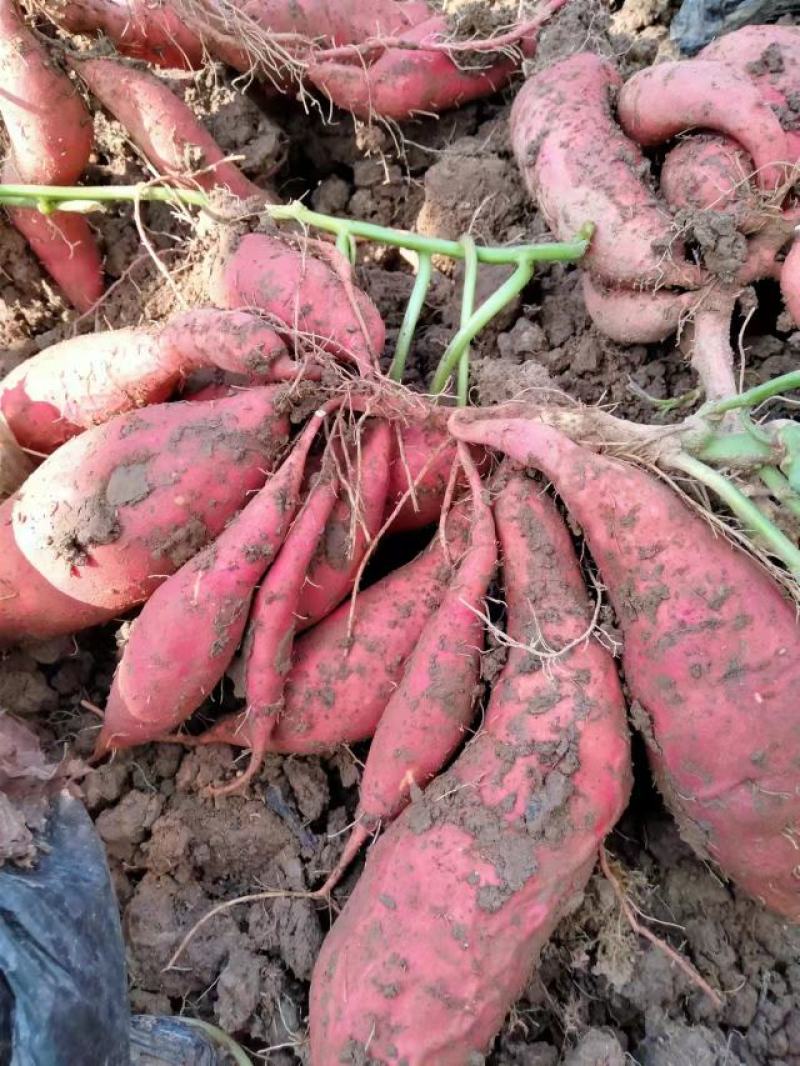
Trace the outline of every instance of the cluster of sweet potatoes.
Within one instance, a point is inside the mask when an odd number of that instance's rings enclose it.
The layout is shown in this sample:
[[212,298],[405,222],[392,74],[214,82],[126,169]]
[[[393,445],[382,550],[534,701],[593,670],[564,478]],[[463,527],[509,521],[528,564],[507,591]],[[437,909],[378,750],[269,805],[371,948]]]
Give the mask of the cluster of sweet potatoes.
[[[800,723],[794,713],[798,626],[795,608],[753,559],[721,538],[672,489],[637,467],[585,449],[520,406],[451,412],[389,385],[375,371],[385,332],[378,309],[355,287],[349,263],[327,244],[252,232],[228,241],[209,271],[206,304],[154,324],[67,340],[32,357],[0,381],[0,424],[27,458],[14,468],[18,482],[0,506],[0,644],[48,638],[136,614],[121,646],[96,755],[154,740],[249,747],[250,764],[213,794],[244,788],[267,751],[300,755],[369,739],[355,827],[320,895],[327,895],[368,836],[379,837],[317,960],[311,991],[310,1036],[313,1066],[361,1060],[466,1066],[486,1051],[554,927],[579,899],[601,846],[627,804],[632,776],[623,680],[659,786],[686,839],[744,890],[793,922],[800,920],[800,795],[796,786]],[[551,227],[562,237],[594,220],[585,291],[596,320],[660,336],[709,284],[709,266],[687,256],[665,204],[713,211],[712,186],[745,240],[744,265],[786,272],[777,258],[793,208],[784,183],[794,142],[773,110],[787,85],[734,67],[749,39],[742,30],[719,55],[645,71],[623,86],[607,61],[583,52],[535,76],[520,93],[512,117],[515,148]],[[13,71],[0,70],[0,108],[11,140],[10,178],[41,184],[77,181],[89,152],[88,114],[71,78],[53,67],[8,0],[0,0],[0,46]],[[180,181],[191,146],[193,180],[247,197],[255,191],[153,76],[105,59],[75,62],[76,73],[162,172]],[[170,5],[63,3],[58,16],[77,31],[101,28],[129,53],[154,61],[194,63],[229,39],[213,19],[202,37]],[[38,216],[19,207],[13,216],[78,306],[90,306],[100,290],[99,258],[79,216]],[[358,5],[238,4],[248,19],[266,11],[277,34],[321,33],[332,50],[370,38]],[[232,670],[240,677],[243,705],[202,732],[184,725]],[[602,639],[585,579],[597,573],[625,636],[621,673]],[[397,59],[386,37],[426,25],[427,3],[386,2],[380,55],[368,72]],[[426,548],[402,566],[369,572],[377,542],[416,529],[430,532]],[[725,135],[692,136],[671,149],[662,165],[660,197],[642,181],[643,151],[697,125]],[[20,107],[10,88],[12,77],[60,106],[57,123],[46,109]],[[508,655],[483,700],[482,657],[492,638]],[[581,531],[583,563],[548,483]],[[742,104],[734,121],[721,100],[735,90]],[[192,375],[211,368],[220,379],[195,388]],[[328,55],[329,71],[358,69]]]
[[[510,77],[519,62],[497,49],[515,47],[520,55],[533,52],[539,27],[565,0],[549,0],[536,19],[488,42],[470,40],[471,59],[453,57],[445,17],[422,0],[383,0],[378,4],[274,0],[242,3],[231,0],[123,0],[55,0],[41,6],[56,24],[76,33],[108,37],[123,55],[144,61],[141,65],[109,58],[80,58],[80,53],[58,58],[26,24],[16,0],[0,0],[0,112],[11,147],[0,177],[1,183],[73,186],[85,171],[92,151],[92,119],[84,98],[86,94],[115,117],[158,174],[173,184],[189,184],[207,191],[222,188],[237,199],[263,203],[276,202],[271,192],[252,183],[228,160],[188,107],[145,65],[196,69],[212,57],[245,72],[261,66],[264,55],[273,57],[267,72],[274,87],[289,89],[288,76],[301,70],[303,78],[338,105],[366,118],[375,115],[396,118],[441,111],[494,91]],[[9,216],[69,301],[82,312],[92,308],[103,292],[102,261],[88,220],[79,213],[49,213],[11,206]]]
[[800,29],[782,26],[749,26],[708,45],[695,59],[655,64],[624,82],[611,62],[591,52],[578,53],[532,76],[515,99],[511,117],[513,147],[528,186],[554,234],[570,234],[577,220],[591,219],[596,227],[591,249],[584,260],[583,289],[588,311],[600,331],[623,343],[663,341],[691,317],[698,324],[693,359],[709,396],[732,392],[728,336],[733,305],[741,289],[764,276],[779,279],[788,312],[800,322],[800,266],[793,232],[799,216],[793,188],[800,149],[793,108],[800,85]]

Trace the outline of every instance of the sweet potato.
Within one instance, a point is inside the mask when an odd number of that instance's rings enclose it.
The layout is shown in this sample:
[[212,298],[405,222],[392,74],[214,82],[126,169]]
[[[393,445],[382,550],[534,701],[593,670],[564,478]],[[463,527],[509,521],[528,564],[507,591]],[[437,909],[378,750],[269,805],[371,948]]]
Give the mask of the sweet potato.
[[130,137],[160,174],[204,189],[225,188],[243,201],[254,196],[259,202],[276,202],[274,196],[250,182],[233,163],[225,161],[224,153],[187,105],[172,92],[167,85],[150,73],[105,58],[73,62],[77,72],[95,97],[122,125]]
[[644,292],[631,289],[606,287],[592,277],[588,272],[584,272],[582,279],[583,293],[586,309],[595,325],[603,334],[621,343],[653,343],[664,340],[676,331],[683,317],[687,316],[697,297],[693,292],[679,293],[662,290]]
[[593,53],[578,53],[537,73],[526,82],[513,102],[510,121],[513,150],[527,186],[556,237],[569,241],[586,222],[595,222],[596,228],[582,265],[609,283],[643,286],[656,282],[690,288],[703,284],[702,271],[686,261],[682,245],[676,240],[669,214],[642,179],[647,164],[638,146],[621,132],[611,114],[611,96],[623,82],[610,62]]
[[[344,258],[329,248],[324,249],[313,241],[307,241],[298,249],[277,237],[255,232],[225,242],[210,281],[209,298],[214,305],[231,310],[256,309],[274,317],[290,333],[301,332],[308,341],[338,356],[351,359],[365,372],[372,367],[384,344],[385,328],[377,308],[363,292],[355,289],[350,300],[340,275],[350,276],[350,267]],[[333,268],[334,262],[342,275]]]
[[169,2],[154,3],[150,0],[58,0],[48,6],[48,14],[60,25],[75,34],[93,34],[99,32],[111,40],[122,54],[171,69],[196,69],[202,66],[204,59],[203,43],[197,33],[190,28],[182,14]]
[[[453,562],[465,549],[468,530],[462,507],[456,506],[447,518],[447,558],[441,536],[437,533],[427,548],[412,561],[395,570],[359,594],[351,628],[351,606],[349,601],[300,637],[294,644],[292,664],[286,680],[283,710],[268,745],[268,750],[288,754],[319,753],[372,737],[385,707],[401,679],[407,661],[427,621],[438,607],[453,575]],[[245,747],[246,711],[224,717],[201,736],[180,738],[188,744],[225,743]]]
[[19,550],[13,528],[13,511],[15,499],[12,495],[0,505],[0,648],[23,642],[43,640],[76,632],[111,620],[116,615],[114,610],[86,604],[62,593],[42,577]]
[[[449,477],[456,454],[456,446],[449,438],[439,419],[428,422],[393,426],[394,447],[389,469],[390,475],[386,506],[386,518],[393,514],[402,498],[407,497],[390,525],[391,533],[397,533],[424,527],[437,521],[440,514]],[[413,494],[407,494],[413,484]]]
[[[25,26],[13,0],[0,0],[0,111],[11,146],[10,158],[4,163],[2,177],[3,183],[74,184],[87,166],[92,146],[92,121],[74,87],[66,76],[51,64],[44,48]],[[31,209],[16,208],[8,211],[12,222],[28,240],[34,252],[73,305],[83,311],[88,310],[102,293],[102,270],[99,254],[86,219],[76,214],[46,217]]]
[[309,566],[305,582],[296,605],[297,631],[302,632],[330,613],[351,591],[369,544],[381,530],[387,496],[389,462],[392,443],[392,427],[382,419],[367,426],[356,451],[347,461],[350,471],[346,476],[350,483],[349,491],[343,486],[338,500],[328,521],[314,557]]
[[687,840],[751,895],[792,920],[800,920],[800,888],[794,832],[800,818],[800,796],[795,787],[800,728],[796,714],[798,626],[795,609],[755,561],[721,537],[667,486],[638,468],[583,449],[552,428],[524,417],[524,410],[499,410],[452,415],[449,427],[457,437],[496,448],[546,473],[581,526],[624,633],[624,671],[631,695],[642,706],[638,716],[658,783]]
[[[82,215],[63,212],[48,216],[32,209],[6,207],[6,211],[13,225],[25,238],[33,253],[72,306],[82,312],[89,312],[102,295],[104,286],[102,260],[92,231],[86,219]],[[0,182],[15,184],[18,178],[12,161],[6,161],[0,172]]]
[[337,479],[330,469],[319,474],[276,559],[267,572],[254,600],[244,644],[244,656],[246,710],[237,718],[238,742],[251,749],[251,757],[246,770],[226,785],[213,788],[211,794],[218,796],[241,790],[257,773],[269,748],[269,742],[283,708],[285,679],[291,665],[298,599],[308,565],[336,499]]
[[790,155],[785,134],[777,117],[749,78],[720,61],[695,59],[687,61],[664,62],[640,71],[622,86],[618,100],[618,116],[623,129],[628,136],[644,147],[662,144],[678,134],[694,128],[716,131],[728,135],[741,144],[754,162],[758,184],[763,190],[772,191],[786,179],[785,167]]
[[288,434],[288,419],[280,412],[281,386],[245,390],[227,400],[156,405],[120,416],[65,443],[28,478],[14,500],[13,532],[19,549],[44,578],[62,592],[88,605],[124,611],[148,598],[161,582],[222,531],[229,519],[242,507],[250,492],[261,487]]
[[720,136],[696,134],[677,143],[665,156],[660,175],[660,189],[668,203],[676,209],[700,209],[727,210],[744,196],[755,206],[753,191],[749,181],[753,162],[736,142]]
[[724,35],[713,41],[700,52],[698,58],[722,62],[748,77],[756,84],[763,99],[770,105],[787,128],[786,137],[789,150],[787,161],[794,164],[800,157],[800,132],[793,128],[796,103],[794,99],[800,80],[800,31],[797,27],[778,25],[752,25]]
[[497,563],[497,547],[492,512],[484,499],[480,478],[465,447],[458,454],[466,469],[473,500],[473,515],[469,546],[437,611],[427,623],[407,663],[400,684],[381,715],[363,772],[355,827],[336,867],[319,893],[327,895],[370,834],[392,818],[405,806],[413,788],[421,788],[437,773],[463,739],[472,715],[484,634],[481,607]]
[[[508,608],[507,634],[516,643],[493,690],[482,730],[448,771],[431,783],[370,851],[363,874],[322,947],[312,978],[310,1009],[312,1066],[328,1066],[363,1051],[377,1061],[404,1061],[415,1066],[460,1066],[483,1057],[514,1000],[521,994],[540,951],[560,919],[575,906],[595,864],[598,847],[623,810],[631,786],[624,702],[612,657],[589,636],[591,612],[570,539],[553,506],[536,484],[516,475],[495,504]],[[561,653],[542,664],[528,648],[544,644]]]
[[153,593],[133,625],[114,677],[95,754],[147,742],[178,726],[195,711],[220,680],[235,654],[244,631],[254,590],[282,544],[297,509],[308,452],[326,411],[315,413],[285,461],[212,543],[186,562]]
[[198,369],[216,368],[246,377],[250,381],[285,380],[301,374],[317,377],[312,368],[306,369],[289,357],[286,347],[273,328],[256,314],[200,309],[175,314],[160,326],[122,329],[71,338],[45,349],[19,365],[0,382],[0,409],[20,445],[45,454],[85,429],[135,408],[167,400],[187,375]]
[[440,43],[449,30],[444,16],[436,15],[402,33],[402,40],[412,45],[412,49],[403,49],[402,44],[386,49],[372,64],[365,64],[360,57],[344,62],[331,59],[310,63],[306,72],[309,81],[328,96],[334,104],[366,120],[378,116],[399,120],[408,119],[415,114],[436,112],[460,106],[495,91],[507,82],[519,64],[515,59],[499,58],[470,70],[459,66],[444,50],[425,50],[426,43]]

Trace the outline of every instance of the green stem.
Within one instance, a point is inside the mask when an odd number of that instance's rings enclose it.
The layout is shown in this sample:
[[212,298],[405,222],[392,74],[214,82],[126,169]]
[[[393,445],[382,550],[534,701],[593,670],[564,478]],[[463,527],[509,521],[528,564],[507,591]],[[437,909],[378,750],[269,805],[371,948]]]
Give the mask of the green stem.
[[[460,320],[460,328],[465,328],[474,312],[475,297],[477,284],[478,264],[475,242],[471,235],[465,235],[462,239],[465,252],[465,269],[462,296],[462,302]],[[457,398],[459,406],[467,406],[469,389],[470,345],[467,344],[462,353],[458,366]]]
[[792,573],[800,575],[800,551],[784,533],[776,527],[766,515],[734,485],[715,470],[689,455],[681,455],[670,459],[670,465],[688,474],[711,489],[741,521],[747,530],[762,539],[772,553],[783,562]]
[[[101,203],[139,200],[190,204],[208,210],[213,210],[213,201],[202,191],[161,185],[107,186],[59,186],[12,184],[1,184],[0,189],[0,204],[43,210],[62,209],[69,204],[74,211],[76,203],[89,201]],[[285,205],[260,204],[259,209],[276,221],[293,221],[338,235],[344,232],[351,236],[431,255],[441,255],[460,260],[466,256],[462,242],[428,237],[408,231],[389,228],[358,220],[337,218],[313,211],[298,201]],[[588,222],[572,241],[499,247],[476,247],[478,262],[499,264],[547,261],[571,262],[578,259],[586,252],[594,227]]]
[[431,278],[432,268],[432,257],[427,254],[420,254],[417,274],[398,336],[394,356],[388,374],[389,378],[400,383],[403,376],[414,333],[422,310]]
[[701,409],[699,413],[705,416],[723,414],[729,411],[741,408],[751,408],[774,396],[786,391],[800,388],[800,371],[793,371],[779,376],[739,394],[711,404]]
[[337,235],[336,244],[336,248],[347,260],[351,265],[355,265],[356,255],[355,241],[348,229],[344,229]]
[[759,476],[776,500],[791,511],[794,516],[800,518],[800,497],[791,486],[789,482],[779,470],[772,466],[764,466],[759,471]]
[[701,442],[699,446],[692,448],[693,455],[705,462],[728,466],[750,468],[776,460],[775,449],[748,432],[738,432],[718,435],[711,434]]
[[525,259],[520,262],[512,275],[471,315],[469,319],[459,330],[448,346],[436,371],[432,384],[432,392],[437,395],[444,390],[451,375],[468,346],[482,328],[525,288],[533,275],[536,262],[532,259]]

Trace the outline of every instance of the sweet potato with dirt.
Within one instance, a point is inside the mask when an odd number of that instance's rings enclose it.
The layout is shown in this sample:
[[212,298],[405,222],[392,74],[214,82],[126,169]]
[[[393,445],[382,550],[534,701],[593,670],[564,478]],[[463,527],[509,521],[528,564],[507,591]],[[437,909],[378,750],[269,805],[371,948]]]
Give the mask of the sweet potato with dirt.
[[315,413],[288,457],[213,542],[190,559],[156,589],[133,624],[114,677],[96,747],[96,755],[152,740],[182,724],[200,705],[224,675],[242,638],[255,589],[282,545],[298,507],[308,451],[327,411]]
[[318,368],[304,366],[290,358],[284,342],[264,319],[251,313],[198,309],[177,313],[158,326],[121,329],[70,338],[41,351],[16,367],[0,383],[0,410],[19,444],[36,452],[47,454],[76,434],[135,408],[167,400],[192,372],[212,367],[244,377],[249,383],[292,379],[298,376],[318,376]]
[[91,92],[121,124],[134,143],[161,175],[174,179],[181,184],[196,185],[207,191],[223,188],[242,200],[253,198],[260,202],[275,203],[274,195],[260,188],[245,177],[234,163],[225,160],[224,153],[187,105],[173,93],[167,85],[154,75],[108,59],[73,61],[74,67]]
[[756,85],[763,99],[772,107],[785,129],[789,152],[786,162],[795,163],[800,157],[800,133],[796,128],[797,99],[796,94],[800,85],[800,29],[794,26],[774,25],[751,25],[723,35],[710,43],[698,55],[698,59],[722,62],[751,79]]
[[671,207],[680,210],[707,210],[733,212],[743,224],[761,210],[751,179],[753,164],[746,152],[733,140],[721,136],[696,134],[679,142],[666,154],[661,170],[659,184],[661,192]]
[[288,437],[288,418],[281,412],[283,389],[279,386],[243,390],[233,398],[203,403],[158,404],[118,417],[65,443],[32,473],[14,498],[13,531],[19,550],[47,582],[80,602],[121,612],[147,599],[162,581],[219,534],[253,491],[260,488]]
[[122,54],[167,68],[178,69],[197,69],[203,65],[204,57],[203,42],[190,26],[175,4],[168,2],[154,3],[150,0],[53,0],[47,7],[47,13],[57,24],[75,34],[92,35],[100,32],[111,41]]
[[365,555],[371,543],[381,530],[387,496],[389,467],[392,441],[392,428],[388,422],[380,420],[367,425],[356,447],[342,447],[349,454],[340,456],[339,463],[344,479],[337,502],[328,520],[314,556],[308,567],[304,584],[296,605],[297,631],[301,633],[329,614],[351,591]]
[[312,240],[301,241],[296,247],[277,237],[262,233],[254,233],[224,241],[209,284],[209,297],[214,306],[232,310],[254,309],[273,317],[276,327],[289,335],[298,333],[311,348],[317,347],[354,362],[364,373],[372,368],[384,345],[385,328],[377,308],[365,294],[353,286],[351,266],[337,251]]
[[423,787],[440,769],[463,740],[470,721],[479,677],[480,655],[484,645],[483,601],[497,564],[497,543],[491,509],[484,498],[480,477],[464,446],[458,452],[468,477],[473,504],[469,545],[436,613],[428,621],[406,665],[402,679],[383,712],[371,744],[362,778],[355,828],[347,841],[341,859],[319,893],[328,894],[366,839],[384,823],[393,819],[408,802],[412,790]]
[[[88,164],[92,146],[92,121],[78,93],[66,75],[55,67],[41,44],[26,27],[14,0],[0,0],[0,111],[10,142],[10,155],[3,165],[2,182],[59,185],[74,185]],[[90,227],[83,216],[62,214],[47,217],[30,208],[9,208],[9,218],[27,239],[35,255],[75,307],[86,312],[103,292],[102,262]]]
[[29,562],[18,547],[13,526],[13,513],[15,497],[11,496],[0,504],[0,649],[23,642],[44,640],[76,632],[111,620],[116,615],[114,610],[83,603],[61,592],[46,580]]
[[374,62],[365,63],[361,57],[351,57],[348,62],[329,59],[318,62],[311,61],[306,72],[309,82],[326,94],[336,106],[350,111],[361,119],[369,120],[377,116],[401,121],[419,114],[434,113],[460,106],[492,93],[504,85],[518,68],[518,59],[495,57],[483,64],[475,63],[471,69],[458,65],[446,51],[425,48],[426,44],[443,42],[448,33],[447,19],[441,15],[434,16],[402,33],[402,42],[407,42],[413,47],[405,49],[401,42],[383,51]]
[[691,288],[703,283],[702,271],[686,261],[684,250],[673,229],[671,216],[642,177],[648,167],[639,147],[620,130],[611,113],[611,98],[623,82],[610,62],[593,53],[583,52],[562,60],[530,77],[515,98],[510,119],[512,148],[528,189],[539,206],[548,225],[559,240],[570,240],[589,221],[597,227],[581,264],[605,282],[643,287],[655,283]]
[[[483,728],[447,772],[434,780],[374,846],[353,892],[324,943],[312,977],[310,1012],[312,1066],[328,1066],[366,1050],[377,1061],[404,1061],[415,1066],[460,1066],[483,1057],[513,1002],[521,995],[540,951],[560,919],[576,905],[595,864],[598,847],[621,814],[629,794],[631,778],[624,703],[613,659],[590,635],[592,612],[568,532],[538,484],[516,474],[496,500],[494,511],[502,551],[508,638],[514,643],[492,693]],[[531,648],[552,649],[544,661]]]
[[[284,693],[283,708],[267,750],[287,754],[316,754],[372,737],[385,707],[401,679],[407,661],[425,625],[438,607],[453,575],[453,569],[466,546],[469,527],[460,504],[447,516],[446,543],[438,532],[420,555],[359,593],[353,613],[349,600],[296,640]],[[181,737],[186,744],[224,743],[246,747],[246,711],[224,717],[199,737]]]
[[583,297],[586,309],[596,327],[605,335],[620,343],[654,343],[664,340],[676,331],[682,319],[688,316],[694,303],[697,299],[697,294],[691,292],[681,293],[664,290],[650,291],[641,291],[625,288],[607,287],[584,271],[582,278]]
[[731,137],[744,148],[754,163],[757,183],[762,190],[772,191],[785,180],[790,153],[785,134],[777,117],[752,81],[723,62],[705,59],[665,62],[639,71],[620,88],[617,109],[620,124],[627,135],[643,147],[650,147],[665,143],[678,134],[694,129],[715,131]]
[[773,910],[795,921],[800,920],[800,888],[794,832],[800,818],[800,795],[795,787],[800,731],[796,707],[800,668],[795,654],[799,632],[795,607],[754,560],[730,544],[665,485],[640,468],[585,450],[554,429],[526,416],[522,407],[452,415],[449,427],[458,438],[487,445],[539,470],[550,478],[583,531],[624,633],[624,671],[659,786],[684,835],[700,855],[714,861],[739,886]]

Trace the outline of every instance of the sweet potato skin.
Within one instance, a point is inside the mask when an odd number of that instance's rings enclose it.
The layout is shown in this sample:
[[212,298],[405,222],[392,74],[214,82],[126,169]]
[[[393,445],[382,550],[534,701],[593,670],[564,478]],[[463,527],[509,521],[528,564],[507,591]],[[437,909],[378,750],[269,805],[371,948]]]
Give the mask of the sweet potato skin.
[[799,630],[793,607],[754,561],[720,537],[670,489],[637,468],[585,450],[551,428],[499,409],[476,416],[458,414],[449,421],[455,436],[494,447],[548,475],[582,528],[624,632],[624,671],[631,694],[640,705],[650,761],[661,790],[684,835],[698,853],[715,861],[741,888],[793,922],[800,920],[800,882],[796,876],[797,854],[791,831],[800,818],[800,797],[794,787],[800,728],[795,705],[800,672],[795,654]]
[[242,200],[255,197],[262,201],[274,202],[274,197],[248,180],[234,163],[224,161],[224,154],[212,137],[186,104],[173,93],[166,84],[150,73],[107,59],[93,59],[73,63],[81,78],[96,98],[123,126],[134,142],[160,173],[175,179],[190,179],[206,191],[223,187]]
[[243,376],[251,383],[311,372],[291,359],[281,338],[261,317],[244,312],[227,312],[214,309],[197,309],[172,315],[161,327],[128,328],[74,337],[51,346],[23,362],[0,381],[0,409],[19,444],[41,454],[50,452],[78,433],[138,407],[166,401],[188,374],[201,368],[216,368]]
[[664,143],[677,134],[693,128],[713,130],[730,136],[745,148],[757,168],[756,180],[762,189],[772,191],[784,180],[789,151],[784,132],[777,117],[751,80],[722,62],[696,59],[688,61],[665,62],[645,69],[632,76],[621,88],[618,101],[618,114],[623,130],[641,146],[652,146]]
[[[329,614],[351,591],[368,546],[381,530],[387,496],[389,463],[392,443],[392,429],[388,422],[382,420],[367,426],[359,446],[360,457],[354,450],[349,459],[350,492],[343,487],[312,560],[296,608],[298,633],[304,631]],[[359,502],[354,522],[351,493]]]
[[[631,785],[624,705],[613,661],[595,642],[580,643],[547,673],[522,648],[512,650],[489,703],[484,728],[453,765],[404,812],[369,853],[364,872],[322,947],[312,979],[310,1011],[312,1066],[330,1066],[366,1048],[376,1061],[405,1061],[411,1066],[461,1066],[486,1052],[512,1002],[521,994],[540,950],[559,920],[578,900],[595,862],[598,846],[621,813]],[[559,646],[587,630],[590,610],[568,534],[549,500],[539,498],[540,487],[517,476],[497,500],[495,514],[502,543],[510,635],[525,643],[535,636],[531,605],[547,621],[545,637]]]
[[[51,63],[43,46],[28,30],[13,0],[0,0],[0,111],[11,145],[11,151],[2,168],[3,183],[75,184],[88,163],[92,145],[92,121],[71,81]],[[102,294],[103,282],[101,261],[88,220],[78,215],[45,216],[32,209],[15,208],[8,211],[11,221],[27,239],[33,251],[73,305],[86,312]]]
[[13,529],[19,549],[44,578],[67,595],[90,605],[124,611],[147,598],[162,580],[215,537],[246,500],[248,492],[260,488],[289,432],[286,417],[275,412],[281,387],[244,390],[232,398],[204,403],[177,403],[151,406],[116,418],[65,443],[29,477],[15,499]]
[[[793,26],[771,25],[751,25],[721,36],[704,48],[698,55],[698,59],[719,61],[746,75],[756,84],[763,99],[772,106],[780,118],[782,112],[791,111],[788,98],[795,92],[800,81],[800,30]],[[800,132],[790,128],[785,131],[789,152],[786,162],[795,163],[800,156]]]
[[[359,315],[351,306],[342,282],[328,263],[314,255],[314,241],[307,242],[307,247],[296,249],[276,237],[257,233],[246,235],[229,243],[221,252],[210,281],[209,296],[215,306],[230,310],[255,309],[275,317],[289,332],[297,330],[311,338],[324,349],[344,358],[350,358],[364,371],[371,368],[385,341],[385,328],[377,308],[364,293],[356,290],[355,294]],[[347,262],[341,257],[341,269],[350,271]],[[359,320],[360,316],[366,328],[366,336]]]
[[[320,754],[373,736],[381,716],[401,678],[408,659],[427,621],[438,607],[453,573],[453,562],[466,547],[467,524],[455,508],[447,525],[448,559],[438,532],[423,553],[360,593],[350,629],[350,600],[297,639],[294,646],[292,665],[286,680],[283,712],[269,742],[269,750],[285,754]],[[199,739],[203,742],[246,746],[245,712],[222,719]]]
[[690,288],[702,284],[702,273],[686,261],[682,246],[674,240],[670,215],[640,177],[646,164],[640,148],[621,131],[611,115],[611,94],[621,86],[621,77],[606,59],[584,51],[559,62],[528,79],[512,105],[510,124],[513,150],[528,189],[542,211],[551,230],[561,240],[571,240],[584,224],[591,221],[597,226],[582,265],[609,283],[643,286],[656,282]]
[[621,343],[655,343],[666,339],[677,329],[683,317],[687,315],[697,297],[692,292],[680,293],[665,291],[640,291],[624,288],[607,288],[584,271],[582,279],[583,294],[586,309],[595,325],[603,334]]

